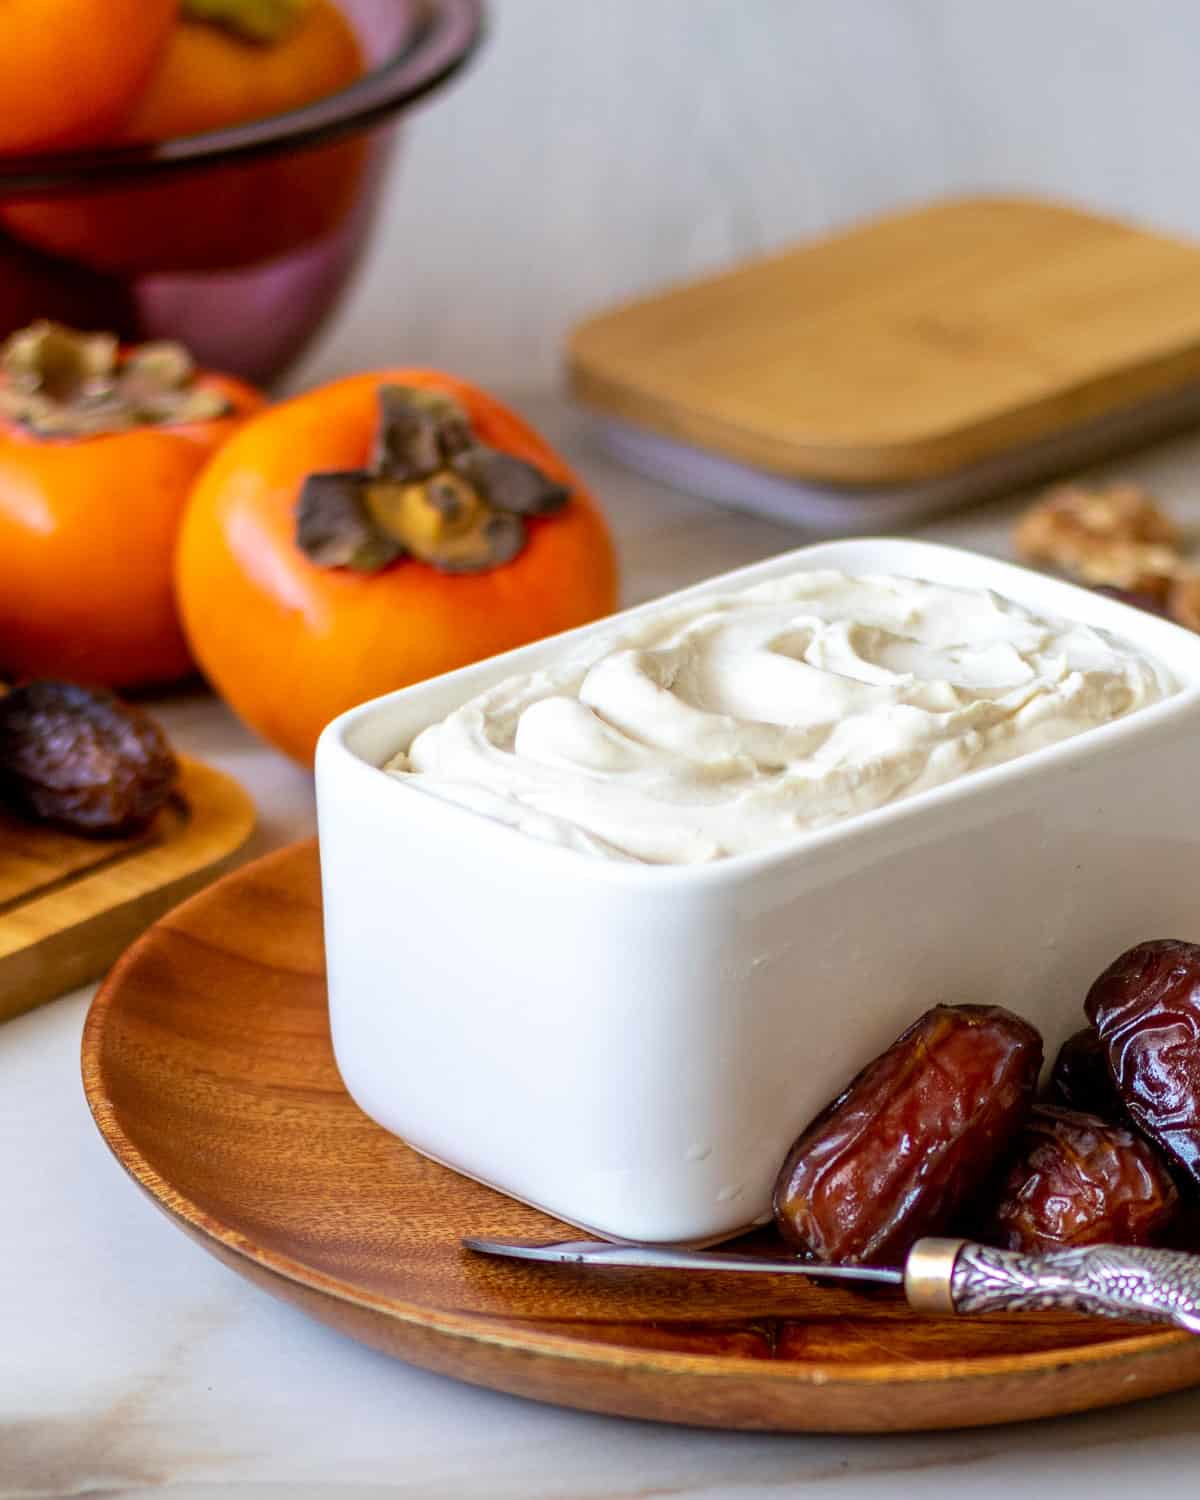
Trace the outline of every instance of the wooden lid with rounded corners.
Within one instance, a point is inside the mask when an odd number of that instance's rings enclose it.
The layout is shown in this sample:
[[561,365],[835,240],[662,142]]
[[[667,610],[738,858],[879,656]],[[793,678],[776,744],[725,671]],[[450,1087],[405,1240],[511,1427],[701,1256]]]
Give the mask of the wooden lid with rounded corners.
[[882,218],[600,314],[577,326],[568,343],[568,370],[581,400],[626,422],[791,479],[850,485],[887,485],[943,475],[1173,391],[1200,379],[1200,248],[1056,203],[1001,197],[950,199]]

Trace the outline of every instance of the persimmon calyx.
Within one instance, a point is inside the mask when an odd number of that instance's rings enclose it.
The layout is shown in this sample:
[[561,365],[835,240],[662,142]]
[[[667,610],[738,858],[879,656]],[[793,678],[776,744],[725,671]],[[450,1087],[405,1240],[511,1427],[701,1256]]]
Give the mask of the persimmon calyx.
[[284,41],[300,26],[311,6],[311,0],[182,0],[181,14],[184,19],[216,25],[243,40],[262,45],[273,45]]
[[307,558],[317,565],[375,573],[406,554],[448,573],[478,572],[503,565],[519,555],[528,537],[524,517],[551,514],[565,506],[570,493],[532,464],[478,442],[464,406],[443,392],[389,385],[379,390],[380,423],[367,469],[310,475],[302,489],[296,512],[296,542]]
[[139,427],[208,421],[227,414],[231,405],[221,393],[197,383],[195,364],[183,345],[163,342],[145,343],[122,355],[116,336],[106,333],[83,333],[43,320],[11,335],[0,347],[0,416],[16,423],[38,438],[76,439],[132,430]]
[[455,456],[470,448],[475,441],[467,415],[461,404],[443,392],[413,387],[386,386],[379,389],[380,421],[370,465],[372,472],[397,480],[417,480],[426,478],[448,465]]
[[297,543],[308,559],[322,567],[340,567],[362,572],[376,572],[399,558],[405,549],[376,529],[363,503],[363,477],[361,471],[316,473],[306,480],[297,516]]

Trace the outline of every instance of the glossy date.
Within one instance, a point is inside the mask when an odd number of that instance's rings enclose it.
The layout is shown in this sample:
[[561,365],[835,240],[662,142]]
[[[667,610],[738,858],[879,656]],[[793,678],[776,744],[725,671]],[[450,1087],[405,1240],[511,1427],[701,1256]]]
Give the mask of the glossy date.
[[1051,1074],[1050,1087],[1053,1102],[1066,1108],[1092,1114],[1113,1123],[1125,1120],[1125,1108],[1109,1070],[1107,1049],[1095,1029],[1089,1026],[1073,1034],[1060,1049]]
[[1176,1218],[1180,1198],[1168,1171],[1155,1149],[1127,1129],[1079,1111],[1046,1106],[1035,1108],[1018,1139],[1016,1154],[1000,1183],[998,1200],[979,1230],[979,1239],[1002,1248],[1035,1253],[1100,1243],[1149,1246],[1158,1243]]
[[1106,1050],[1108,1066],[1128,1115],[1140,1133],[1148,1137],[1191,1182],[1200,1187],[1200,945],[1176,940],[1160,940],[1138,944],[1119,958],[1094,982],[1084,1007]]
[[1029,1111],[1042,1060],[1042,1041],[1035,1028],[1000,1007],[966,1005],[931,1009],[861,1073],[794,1143],[776,1183],[775,1219],[784,1237],[808,1256],[824,1262],[900,1264],[916,1238],[945,1231],[1011,1145]]

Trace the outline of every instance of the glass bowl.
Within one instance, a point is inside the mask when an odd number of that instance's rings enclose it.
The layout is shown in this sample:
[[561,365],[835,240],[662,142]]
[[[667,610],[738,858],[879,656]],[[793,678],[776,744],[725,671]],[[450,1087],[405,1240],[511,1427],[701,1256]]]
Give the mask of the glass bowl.
[[368,70],[349,86],[301,108],[230,127],[146,145],[0,160],[0,337],[42,316],[82,327],[112,329],[127,339],[180,338],[204,365],[266,384],[278,378],[330,317],[369,241],[401,112],[440,88],[471,56],[483,36],[482,0],[336,0],[359,36]]

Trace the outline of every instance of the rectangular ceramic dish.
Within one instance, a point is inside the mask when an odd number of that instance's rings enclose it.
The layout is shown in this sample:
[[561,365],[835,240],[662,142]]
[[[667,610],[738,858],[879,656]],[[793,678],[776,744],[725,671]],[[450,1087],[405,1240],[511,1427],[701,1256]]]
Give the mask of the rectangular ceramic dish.
[[[1050,1052],[1078,1025],[1088,982],[1127,945],[1156,936],[1200,940],[1200,820],[1195,789],[1200,752],[1200,637],[1082,589],[967,552],[908,541],[862,540],[803,548],[599,623],[375,700],[333,721],[317,748],[317,784],[331,1019],[337,1061],[348,1090],[367,1114],[423,1152],[561,1218],[611,1238],[684,1242],[721,1238],[768,1216],[774,1176],[793,1137],[849,1078],[924,1009],[937,1002],[1000,1003],[1041,1027]],[[763,852],[703,865],[658,867],[598,860],[534,839],[384,774],[378,767],[418,731],[502,677],[546,665],[587,636],[664,606],[811,567],[907,575],[998,592],[1039,612],[1086,621],[1117,634],[1170,667],[1181,685],[1175,696],[1121,721]]]

